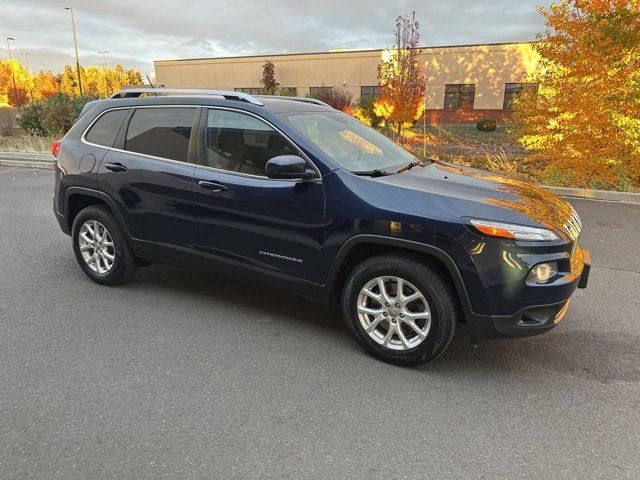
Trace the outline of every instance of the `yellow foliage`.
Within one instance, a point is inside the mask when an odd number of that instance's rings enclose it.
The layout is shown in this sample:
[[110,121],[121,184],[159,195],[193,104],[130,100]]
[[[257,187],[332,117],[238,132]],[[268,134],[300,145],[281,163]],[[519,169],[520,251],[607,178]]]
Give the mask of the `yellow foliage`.
[[540,69],[538,73],[530,75],[528,81],[540,83],[540,88],[537,97],[521,98],[515,102],[515,119],[519,126],[520,142],[525,148],[536,151],[535,157],[547,162],[547,173],[559,172],[570,177],[574,184],[587,187],[610,188],[626,188],[640,185],[640,63],[640,3],[636,0],[561,0],[540,12],[546,17],[548,32],[535,48],[540,57]]
[[[45,72],[41,71],[35,76],[25,69],[17,60],[13,58],[12,62],[0,60],[0,104],[7,104],[15,106],[21,106],[32,100],[45,100],[51,95],[61,92],[73,96],[80,95],[76,68],[67,65],[62,72],[56,75],[49,71]],[[103,98],[107,97],[123,87],[131,85],[142,85],[142,76],[139,71],[127,70],[117,64],[114,68],[97,66],[81,67],[81,76],[83,88],[83,94]]]

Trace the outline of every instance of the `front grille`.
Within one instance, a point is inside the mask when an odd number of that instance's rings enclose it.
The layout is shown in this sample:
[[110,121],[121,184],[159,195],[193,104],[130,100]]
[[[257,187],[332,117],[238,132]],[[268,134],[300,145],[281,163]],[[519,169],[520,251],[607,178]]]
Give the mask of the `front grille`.
[[564,230],[572,241],[577,241],[581,233],[582,229],[582,223],[580,218],[576,211],[572,207],[572,211],[571,215],[567,221],[563,226]]

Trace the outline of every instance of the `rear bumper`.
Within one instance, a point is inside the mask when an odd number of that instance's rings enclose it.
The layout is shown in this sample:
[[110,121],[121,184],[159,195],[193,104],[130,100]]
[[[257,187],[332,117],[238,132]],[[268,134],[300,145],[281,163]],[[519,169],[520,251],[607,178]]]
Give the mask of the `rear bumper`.
[[570,298],[576,288],[587,288],[591,263],[590,251],[582,249],[582,258],[583,266],[581,274],[571,283],[562,287],[567,297],[561,301],[549,304],[527,306],[520,309],[514,314],[503,316],[496,316],[478,315],[471,311],[465,311],[465,316],[472,343],[478,344],[485,340],[492,339],[525,337],[539,335],[547,332],[559,324],[566,314],[570,303]]

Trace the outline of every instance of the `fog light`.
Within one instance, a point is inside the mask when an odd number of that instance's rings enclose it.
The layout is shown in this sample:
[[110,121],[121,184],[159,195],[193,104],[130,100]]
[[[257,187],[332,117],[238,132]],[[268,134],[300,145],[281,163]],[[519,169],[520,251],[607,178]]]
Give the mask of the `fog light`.
[[531,271],[527,279],[528,282],[537,283],[545,283],[551,278],[558,273],[558,267],[557,262],[547,262],[536,265]]

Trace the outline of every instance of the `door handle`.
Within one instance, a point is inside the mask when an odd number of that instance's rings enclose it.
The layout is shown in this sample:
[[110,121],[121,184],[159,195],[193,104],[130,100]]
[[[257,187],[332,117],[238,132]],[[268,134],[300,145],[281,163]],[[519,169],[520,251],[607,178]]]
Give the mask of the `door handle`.
[[202,180],[198,182],[198,185],[209,190],[213,192],[218,192],[227,191],[228,189],[227,187],[221,184],[214,182],[206,181]]
[[123,165],[120,163],[106,163],[105,166],[106,169],[111,171],[114,172],[122,172],[127,171],[127,167]]

